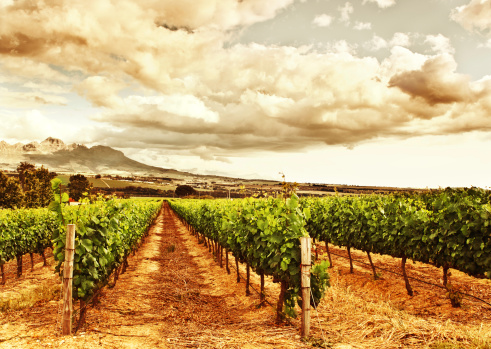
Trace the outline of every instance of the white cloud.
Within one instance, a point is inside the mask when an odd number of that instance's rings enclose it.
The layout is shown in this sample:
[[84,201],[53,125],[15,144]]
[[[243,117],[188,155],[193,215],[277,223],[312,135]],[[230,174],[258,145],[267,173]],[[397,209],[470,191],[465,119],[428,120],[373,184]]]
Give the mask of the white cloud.
[[345,23],[348,25],[350,22],[350,17],[353,12],[354,12],[354,8],[350,2],[347,2],[343,5],[345,6],[340,6],[339,5],[338,10],[340,13],[340,21]]
[[425,42],[430,44],[433,51],[437,53],[445,54],[446,53],[452,54],[456,51],[455,50],[451,44],[450,39],[440,34],[436,35],[427,35],[425,41]]
[[409,47],[411,44],[409,35],[405,33],[397,32],[393,35],[393,36],[389,43],[390,46],[396,46]]
[[488,35],[491,35],[491,0],[472,0],[466,5],[460,6],[454,9],[451,14],[451,18],[455,21],[461,25],[467,30],[471,31],[475,29],[485,31],[487,31]]
[[29,142],[33,140],[43,140],[48,137],[60,137],[63,135],[62,128],[59,124],[47,117],[40,111],[36,109],[32,109],[17,113],[16,115],[12,115],[0,112],[0,118],[2,125],[0,129],[0,139],[12,139],[20,141]]
[[314,24],[320,27],[328,27],[332,23],[333,17],[329,15],[325,14],[321,14],[321,15],[316,16],[313,21],[313,25]]
[[371,3],[375,3],[377,4],[379,8],[387,8],[392,6],[396,4],[396,0],[363,0],[362,4],[364,5],[365,4],[369,2]]
[[489,39],[485,42],[481,44],[478,45],[479,48],[491,48],[491,38]]
[[365,44],[365,47],[369,50],[373,51],[377,51],[388,47],[388,44],[386,40],[381,37],[374,34],[371,40]]
[[37,108],[44,105],[66,105],[68,101],[65,97],[56,95],[57,94],[44,93],[37,90],[32,92],[25,92],[13,91],[6,88],[0,86],[0,105],[5,108]]
[[358,30],[370,30],[372,28],[372,24],[369,22],[361,22],[357,21],[354,26],[353,29]]

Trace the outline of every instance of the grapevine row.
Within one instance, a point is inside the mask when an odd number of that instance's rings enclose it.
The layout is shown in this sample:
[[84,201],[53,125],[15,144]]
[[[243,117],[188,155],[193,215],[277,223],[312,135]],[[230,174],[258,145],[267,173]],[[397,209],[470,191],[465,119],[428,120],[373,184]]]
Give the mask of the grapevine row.
[[[300,208],[298,196],[293,195],[287,199],[249,199],[231,201],[223,200],[173,200],[169,201],[170,207],[193,228],[195,232],[217,243],[231,252],[239,262],[245,263],[260,275],[272,275],[273,280],[281,283],[281,290],[278,311],[284,306],[286,313],[291,316],[296,316],[294,308],[296,303],[301,296],[300,264],[301,262],[299,237],[309,236],[305,228],[306,215]],[[311,285],[315,303],[317,305],[324,293],[328,278],[326,271],[327,262],[313,267],[311,273]]]
[[340,197],[336,196],[325,199],[307,199],[302,202],[304,208],[310,210],[311,215],[307,222],[307,229],[312,237],[340,246],[402,258],[442,266],[446,269],[453,268],[474,276],[484,276],[491,277],[491,206],[488,191],[475,188],[468,189],[449,189],[421,194],[380,196],[380,195]]

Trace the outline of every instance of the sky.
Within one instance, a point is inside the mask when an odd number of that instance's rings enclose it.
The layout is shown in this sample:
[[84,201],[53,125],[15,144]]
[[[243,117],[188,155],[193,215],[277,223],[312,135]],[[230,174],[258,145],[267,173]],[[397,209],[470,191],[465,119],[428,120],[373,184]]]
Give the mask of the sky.
[[67,143],[110,146],[124,152],[127,156],[150,165],[198,173],[279,180],[284,172],[287,181],[338,184],[394,186],[404,187],[491,186],[491,0],[179,0],[71,0],[0,0],[0,139],[9,143],[39,141],[55,136]]

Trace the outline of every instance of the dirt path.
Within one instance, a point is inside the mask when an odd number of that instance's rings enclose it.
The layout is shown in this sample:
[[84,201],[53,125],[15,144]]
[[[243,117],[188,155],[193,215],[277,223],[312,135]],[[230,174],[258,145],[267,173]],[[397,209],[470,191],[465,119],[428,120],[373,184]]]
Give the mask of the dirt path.
[[[252,296],[245,296],[244,282],[236,284],[236,275],[227,273],[225,269],[219,267],[206,247],[199,245],[166,205],[145,242],[136,255],[130,257],[127,272],[121,275],[115,287],[104,289],[100,298],[100,303],[88,310],[86,326],[78,331],[73,337],[59,335],[60,311],[59,301],[40,304],[28,310],[0,314],[0,348],[28,348],[49,347],[72,348],[179,348],[183,347],[204,348],[298,348],[307,347],[299,339],[297,326],[286,325],[277,327],[274,323],[275,313],[271,307],[257,308],[259,296],[253,292]],[[276,286],[269,282],[267,290],[275,299]],[[258,278],[253,277],[253,284],[258,289]]]

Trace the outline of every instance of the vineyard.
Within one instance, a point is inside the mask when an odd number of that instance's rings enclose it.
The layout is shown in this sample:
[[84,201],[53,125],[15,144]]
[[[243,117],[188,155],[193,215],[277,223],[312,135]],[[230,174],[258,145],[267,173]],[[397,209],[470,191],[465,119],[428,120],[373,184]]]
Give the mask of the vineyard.
[[[84,329],[93,336],[102,333],[114,339],[116,325],[111,303],[118,304],[117,310],[126,326],[133,327],[128,319],[134,319],[142,332],[117,332],[134,340],[146,333],[161,347],[198,347],[208,340],[216,340],[218,335],[204,329],[219,325],[218,333],[228,338],[223,348],[241,344],[238,334],[267,331],[282,322],[278,337],[272,336],[280,348],[317,346],[332,347],[329,337],[340,343],[349,339],[337,335],[336,307],[346,315],[371,317],[373,305],[364,305],[359,309],[371,309],[364,315],[357,309],[346,310],[345,302],[380,302],[362,294],[366,287],[376,294],[379,287],[398,289],[402,285],[408,294],[404,303],[411,304],[412,298],[424,304],[447,298],[444,308],[450,319],[471,319],[465,335],[447,321],[448,330],[427,330],[409,335],[396,325],[391,336],[375,330],[377,322],[366,325],[375,328],[359,340],[377,345],[365,347],[400,347],[401,343],[417,347],[430,347],[428,343],[462,343],[456,347],[484,348],[490,344],[489,334],[469,337],[480,321],[491,321],[490,289],[491,261],[491,209],[488,191],[473,189],[447,190],[408,195],[333,197],[322,199],[301,199],[297,197],[233,200],[171,200],[165,204],[165,219],[161,214],[152,229],[148,230],[161,208],[161,201],[133,200],[112,200],[72,207],[63,207],[58,213],[46,210],[0,211],[2,265],[27,253],[41,253],[48,245],[53,247],[55,272],[61,276],[65,254],[66,224],[77,225],[73,274],[73,299],[81,301],[78,317],[87,317]],[[310,304],[322,325],[313,322],[313,337],[302,343],[296,336],[299,326],[297,314],[302,312],[300,237],[313,237]],[[164,346],[147,326],[151,324],[168,324],[174,320],[174,330],[182,332],[182,328],[193,328],[201,337],[173,333],[156,326],[170,336]],[[444,290],[422,292],[418,278],[426,282],[443,283]],[[250,337],[257,347],[275,347],[274,343]],[[263,318],[256,327],[240,327],[258,315]],[[350,296],[340,288],[343,284],[361,290]],[[386,274],[393,269],[403,276],[403,284]],[[137,317],[139,302],[146,310],[148,321]],[[216,318],[208,304],[214,304],[223,318]],[[106,324],[98,318],[101,313],[108,317],[106,330],[100,330]],[[370,269],[359,268],[365,255]],[[137,304],[125,301],[124,295],[131,295]],[[48,312],[52,323],[57,323],[56,314]],[[212,298],[213,294],[226,297],[227,301]],[[228,332],[230,325],[238,330],[235,335]],[[235,316],[226,315],[238,306]],[[474,300],[467,297],[465,292],[476,295]],[[96,310],[84,314],[89,305]],[[13,312],[4,319],[12,322]],[[344,327],[352,320],[343,318]],[[406,265],[406,259],[418,264]],[[398,290],[398,299],[405,299]],[[235,304],[231,309],[223,304]],[[49,333],[59,333],[52,327]],[[3,333],[0,339],[11,337]],[[77,343],[70,339],[71,347]],[[371,280],[362,275],[371,275]]]

